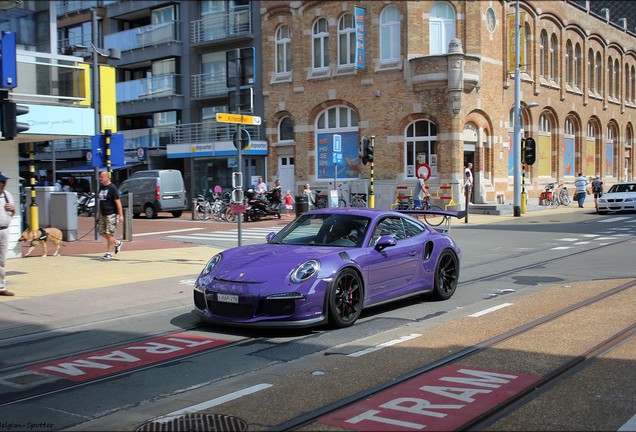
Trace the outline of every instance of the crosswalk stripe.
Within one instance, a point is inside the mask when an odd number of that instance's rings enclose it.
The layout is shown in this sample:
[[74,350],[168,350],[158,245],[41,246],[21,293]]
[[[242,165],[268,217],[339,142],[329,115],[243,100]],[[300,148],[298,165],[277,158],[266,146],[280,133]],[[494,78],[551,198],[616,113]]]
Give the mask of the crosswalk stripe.
[[[188,240],[236,240],[238,237],[238,229],[232,229],[232,230],[212,232],[210,233],[195,233],[187,235],[174,235],[168,236],[168,238],[175,239]],[[250,228],[241,230],[241,238],[246,239],[265,240],[266,235],[272,232],[278,232],[282,227],[267,227],[265,228]]]

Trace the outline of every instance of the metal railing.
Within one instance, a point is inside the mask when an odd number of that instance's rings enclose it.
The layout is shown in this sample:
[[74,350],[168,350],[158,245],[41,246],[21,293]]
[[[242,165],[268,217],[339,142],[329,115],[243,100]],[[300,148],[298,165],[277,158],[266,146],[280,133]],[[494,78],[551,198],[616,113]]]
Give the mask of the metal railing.
[[192,97],[206,97],[223,95],[228,93],[228,89],[226,79],[227,75],[225,70],[221,71],[195,75],[191,76],[191,85]]
[[180,41],[179,32],[179,21],[173,21],[157,24],[153,24],[107,35],[104,38],[104,44],[105,48],[116,48],[123,52],[145,47],[167,43]]
[[124,102],[134,101],[142,99],[146,99],[168,97],[177,95],[181,95],[180,82],[180,75],[176,74],[165,74],[143,79],[120,82],[116,84],[117,103]]
[[226,14],[217,13],[208,15],[198,20],[192,21],[190,26],[191,32],[190,38],[192,44],[224,39],[235,36],[252,34],[252,18],[249,6],[244,10],[239,10],[230,12]]

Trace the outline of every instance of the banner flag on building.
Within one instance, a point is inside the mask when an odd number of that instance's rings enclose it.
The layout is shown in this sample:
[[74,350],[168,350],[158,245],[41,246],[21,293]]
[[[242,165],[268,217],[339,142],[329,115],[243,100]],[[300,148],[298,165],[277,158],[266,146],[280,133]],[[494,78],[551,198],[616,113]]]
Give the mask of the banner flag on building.
[[[516,66],[515,61],[515,13],[507,16],[508,20],[508,73],[514,74]],[[520,71],[526,71],[526,54],[525,21],[525,13],[520,11],[520,33],[519,40],[520,58],[519,63]]]
[[356,32],[356,37],[355,64],[356,68],[361,69],[366,69],[365,31],[366,23],[366,10],[362,8],[358,7],[354,7],[355,24]]

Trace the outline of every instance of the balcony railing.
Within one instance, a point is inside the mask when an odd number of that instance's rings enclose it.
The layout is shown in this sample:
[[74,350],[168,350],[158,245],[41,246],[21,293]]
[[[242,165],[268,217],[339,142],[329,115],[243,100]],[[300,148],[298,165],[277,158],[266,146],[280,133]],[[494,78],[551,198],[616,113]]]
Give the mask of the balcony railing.
[[244,35],[252,35],[252,23],[251,12],[249,7],[244,10],[234,11],[224,14],[217,13],[208,15],[199,20],[191,21],[191,43],[199,43],[206,42]]
[[228,90],[226,79],[227,75],[224,69],[223,71],[196,75],[191,76],[192,96],[195,98],[217,96],[227,94]]
[[143,79],[121,82],[116,84],[117,103],[126,102],[148,99],[153,99],[181,95],[180,82],[181,75],[175,74],[165,74]]
[[[225,123],[219,123],[215,121],[207,121],[202,123],[182,124],[175,127],[174,133],[171,144],[188,144],[222,142],[232,141],[236,126]],[[264,135],[260,126],[254,125],[244,125],[250,135],[251,140],[264,140]]]
[[65,1],[55,1],[56,15],[59,16],[69,14],[71,13],[89,9],[93,7],[104,7],[110,4],[116,3],[121,0],[69,0]]
[[151,128],[128,130],[120,131],[124,138],[124,148],[128,150],[142,148],[165,148],[166,144],[170,144],[176,125],[170,126],[163,126]]
[[116,48],[123,52],[145,47],[153,46],[166,43],[180,41],[179,32],[179,26],[177,21],[165,22],[167,23],[153,24],[107,35],[104,38],[104,48]]

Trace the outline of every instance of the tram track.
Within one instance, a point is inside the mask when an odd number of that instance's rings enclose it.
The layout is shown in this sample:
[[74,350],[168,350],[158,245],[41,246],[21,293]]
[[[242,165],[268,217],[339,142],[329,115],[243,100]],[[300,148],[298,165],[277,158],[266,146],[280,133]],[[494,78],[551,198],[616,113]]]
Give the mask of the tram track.
[[[615,295],[624,293],[636,286],[636,279],[551,313],[463,349],[412,370],[391,380],[341,399],[278,424],[270,428],[271,431],[314,430],[321,418],[379,394],[423,375],[470,358],[491,349],[508,340],[513,339],[575,312],[597,304]],[[598,343],[591,348],[546,373],[542,374],[539,380],[509,400],[463,424],[454,430],[483,430],[530,401],[539,397],[549,389],[577,373],[605,354],[636,335],[636,324],[631,324]],[[366,429],[357,424],[351,427],[357,430],[378,430],[373,428]]]

